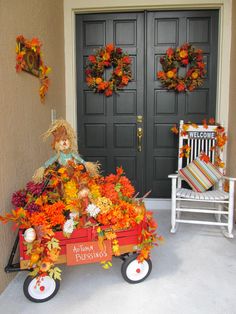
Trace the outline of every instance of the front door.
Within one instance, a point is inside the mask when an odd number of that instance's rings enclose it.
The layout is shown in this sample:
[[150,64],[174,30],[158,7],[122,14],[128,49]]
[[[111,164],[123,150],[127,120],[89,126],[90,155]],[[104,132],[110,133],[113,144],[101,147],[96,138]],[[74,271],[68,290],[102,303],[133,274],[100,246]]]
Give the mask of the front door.
[[[76,15],[77,95],[77,101],[79,150],[86,160],[94,161],[99,160],[105,175],[115,171],[116,167],[122,165],[127,175],[141,194],[151,189],[152,191],[151,197],[165,198],[170,196],[170,183],[167,177],[169,173],[173,173],[177,168],[177,158],[176,139],[170,131],[171,126],[181,120],[199,122],[205,117],[215,117],[216,95],[216,78],[218,23],[218,12],[213,10],[209,11],[181,11],[103,14]],[[93,54],[94,50],[104,46],[109,43],[113,43],[129,54],[132,59],[132,80],[125,89],[110,97],[95,93],[88,89],[85,80],[84,69],[88,55]],[[204,60],[207,65],[207,75],[203,86],[190,93],[179,93],[165,90],[156,77],[156,72],[161,69],[160,58],[169,47],[175,48],[187,42],[196,47],[204,50]],[[138,130],[142,131],[142,138],[137,136]],[[104,75],[109,76],[108,70]]]

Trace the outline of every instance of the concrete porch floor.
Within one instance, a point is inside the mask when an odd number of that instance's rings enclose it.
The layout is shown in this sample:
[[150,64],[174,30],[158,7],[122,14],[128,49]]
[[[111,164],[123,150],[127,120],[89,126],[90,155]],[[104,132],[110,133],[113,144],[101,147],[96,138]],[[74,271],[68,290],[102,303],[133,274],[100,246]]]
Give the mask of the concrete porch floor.
[[151,274],[144,282],[134,285],[129,284],[123,280],[120,271],[122,262],[118,259],[113,259],[113,267],[109,270],[105,270],[98,264],[69,267],[63,266],[62,280],[59,292],[53,299],[45,303],[38,304],[28,301],[23,294],[22,288],[24,280],[27,275],[25,272],[19,273],[0,296],[0,313],[9,314],[36,314],[40,313],[71,314],[121,314],[213,314],[236,314],[236,237],[230,240],[225,238],[218,227],[187,225],[180,225],[179,229],[175,235],[169,234],[170,220],[170,210],[160,210],[154,213],[160,227],[158,232],[166,238],[164,244],[153,250],[152,257],[153,268]]

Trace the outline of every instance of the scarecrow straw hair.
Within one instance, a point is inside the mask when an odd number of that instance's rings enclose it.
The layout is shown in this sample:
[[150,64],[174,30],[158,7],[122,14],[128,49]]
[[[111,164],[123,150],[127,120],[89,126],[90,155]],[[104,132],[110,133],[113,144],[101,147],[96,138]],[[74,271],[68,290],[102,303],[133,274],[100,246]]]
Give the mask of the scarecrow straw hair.
[[64,127],[66,130],[68,138],[71,144],[71,150],[74,152],[78,153],[77,139],[76,134],[74,130],[71,126],[66,120],[62,119],[57,119],[59,120],[55,120],[46,132],[42,135],[44,140],[45,140],[52,135],[54,131],[61,127]]

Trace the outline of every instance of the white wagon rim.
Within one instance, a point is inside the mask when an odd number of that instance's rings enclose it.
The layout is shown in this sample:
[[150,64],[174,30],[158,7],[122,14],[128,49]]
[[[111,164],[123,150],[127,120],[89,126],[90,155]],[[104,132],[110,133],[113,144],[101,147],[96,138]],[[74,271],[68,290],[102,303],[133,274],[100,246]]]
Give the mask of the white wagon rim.
[[40,285],[37,285],[37,278],[34,278],[30,283],[28,287],[28,292],[31,297],[38,300],[42,300],[47,298],[51,296],[55,290],[56,288],[56,283],[54,279],[53,279],[49,276],[44,276],[40,281]]
[[140,264],[136,258],[135,260],[131,261],[127,267],[126,272],[126,274],[129,280],[134,281],[138,281],[143,279],[148,273],[150,267],[147,261],[145,260],[141,263]]

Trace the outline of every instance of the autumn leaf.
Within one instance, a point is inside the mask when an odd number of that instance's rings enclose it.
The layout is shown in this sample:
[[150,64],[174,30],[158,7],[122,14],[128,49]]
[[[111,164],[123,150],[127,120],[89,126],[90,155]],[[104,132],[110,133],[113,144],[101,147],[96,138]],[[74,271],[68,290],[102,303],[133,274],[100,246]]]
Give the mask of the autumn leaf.
[[99,235],[98,238],[98,246],[100,250],[103,250],[104,249],[104,245],[103,240],[104,242],[104,236]]
[[103,266],[102,267],[107,270],[108,269],[111,267],[112,267],[112,263],[110,261],[106,262],[107,261],[102,261],[101,263]]
[[226,180],[224,182],[224,190],[225,192],[229,193],[229,182],[230,181]]
[[203,128],[208,129],[208,127],[206,119],[204,119],[203,121],[202,119]]
[[201,160],[207,163],[211,160],[210,159],[209,156],[204,153],[206,152],[201,152],[200,159]]
[[117,240],[113,240],[112,244],[113,242],[112,249],[115,256],[119,256],[120,255],[120,251],[118,241]]
[[179,131],[176,124],[171,128],[171,132],[175,134],[178,134],[179,132]]
[[32,252],[33,247],[33,243],[29,243],[25,242],[24,244],[25,244],[27,248],[26,255],[30,255]]
[[215,130],[217,133],[223,133],[225,131],[224,127],[223,127],[220,125],[218,125]]
[[189,156],[190,150],[191,152],[191,147],[187,144],[185,145],[184,146],[180,148],[180,152],[179,157],[181,158],[185,157],[188,158]]
[[117,166],[116,171],[118,176],[120,176],[124,174],[124,170],[123,170],[122,166],[118,167]]
[[35,277],[38,275],[39,271],[39,267],[37,267],[33,269],[29,274],[30,276]]
[[212,117],[211,117],[208,122],[209,122],[210,125],[214,125],[215,123],[215,119]]
[[197,129],[198,127],[199,126],[195,123],[192,123],[191,125],[192,127]]
[[116,192],[119,192],[121,188],[121,184],[119,183],[118,182],[115,186],[115,188],[114,188]]
[[6,223],[10,221],[14,223],[18,226],[21,227],[25,227],[26,225],[26,220],[25,222],[26,215],[26,211],[21,207],[14,210],[13,209],[9,215],[8,213],[4,216],[0,216],[0,221],[2,221],[2,223]]
[[116,237],[116,236],[115,232],[110,231],[106,231],[105,234],[106,239],[111,240],[115,239]]
[[56,238],[52,238],[51,240],[47,242],[47,248],[50,250],[55,249],[53,248],[60,249],[59,242]]
[[216,157],[215,165],[216,167],[223,168],[225,167],[225,163],[223,162],[219,156]]
[[57,267],[53,267],[55,268],[51,268],[49,271],[49,275],[50,277],[55,279],[55,280],[59,279],[57,280],[61,280],[61,270]]

